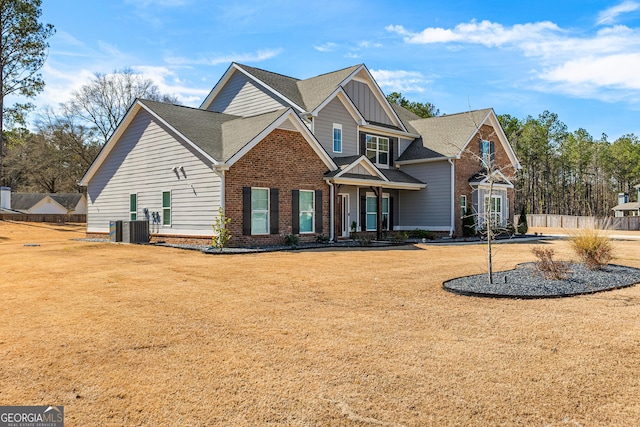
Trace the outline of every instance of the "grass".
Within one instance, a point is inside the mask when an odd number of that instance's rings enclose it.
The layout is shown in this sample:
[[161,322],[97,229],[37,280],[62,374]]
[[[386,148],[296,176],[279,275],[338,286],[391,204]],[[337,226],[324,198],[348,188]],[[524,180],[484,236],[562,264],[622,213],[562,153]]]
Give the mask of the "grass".
[[574,231],[571,235],[570,240],[571,246],[575,252],[585,265],[592,270],[598,270],[606,267],[613,257],[613,247],[610,238],[598,230],[592,229],[583,229]]
[[[560,300],[491,300],[457,296],[441,290],[443,280],[484,271],[483,246],[426,246],[380,249],[303,251],[218,257],[167,248],[70,241],[83,235],[80,227],[0,223],[0,360],[0,405],[64,405],[67,424],[80,426],[203,425],[395,426],[578,425],[632,426],[640,417],[639,359],[640,323],[640,287]],[[534,259],[529,244],[500,245],[495,256],[497,268],[505,269]],[[640,252],[636,242],[618,242],[616,263],[640,267]],[[567,241],[549,243],[561,258],[572,254]]]

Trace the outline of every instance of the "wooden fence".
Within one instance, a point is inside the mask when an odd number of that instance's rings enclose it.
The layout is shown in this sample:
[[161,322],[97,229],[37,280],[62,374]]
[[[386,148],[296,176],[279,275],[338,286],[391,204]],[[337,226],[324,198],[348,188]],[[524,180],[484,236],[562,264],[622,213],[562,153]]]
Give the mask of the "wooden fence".
[[71,215],[63,214],[18,214],[0,213],[0,220],[24,222],[33,222],[56,223],[86,223],[86,214],[69,214]]
[[527,214],[527,221],[530,227],[570,228],[584,229],[586,228],[614,230],[640,230],[640,217],[636,216],[622,217],[605,217],[601,218],[597,217],[585,216],[552,215],[540,214]]

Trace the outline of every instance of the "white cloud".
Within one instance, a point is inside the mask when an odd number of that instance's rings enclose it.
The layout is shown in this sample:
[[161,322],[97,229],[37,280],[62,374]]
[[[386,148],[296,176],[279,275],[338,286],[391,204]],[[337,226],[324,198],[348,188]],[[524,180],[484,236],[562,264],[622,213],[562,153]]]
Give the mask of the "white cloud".
[[447,43],[452,42],[479,44],[491,47],[544,38],[561,30],[556,24],[548,21],[535,23],[519,24],[508,27],[485,20],[480,22],[474,21],[459,24],[452,29],[438,28],[427,28],[418,33],[409,31],[400,25],[390,25],[384,28],[388,31],[402,35],[405,42],[415,44]]
[[363,48],[379,48],[384,46],[380,43],[364,40],[365,41],[361,41],[358,43],[358,47]]
[[251,53],[234,53],[218,56],[208,58],[192,59],[181,57],[166,57],[165,61],[172,65],[209,65],[213,66],[221,64],[226,64],[231,62],[252,63],[263,61],[274,57],[281,53],[282,51],[281,47],[277,49],[266,49]]
[[[410,31],[399,25],[386,26],[387,31],[400,35],[407,44],[429,44],[440,43],[458,49],[467,45],[481,45],[491,49],[502,48],[514,52],[513,63],[524,62],[527,57],[535,68],[526,78],[538,79],[528,83],[537,90],[564,93],[579,97],[603,99],[630,99],[629,94],[623,91],[640,91],[640,78],[634,75],[640,64],[640,29],[619,25],[602,28],[596,32],[587,34],[573,30],[563,29],[551,22],[547,21],[506,26],[488,21],[460,23],[452,28],[427,28],[419,32]],[[640,7],[636,2],[624,2],[619,7],[606,10],[608,19],[613,19],[620,13]],[[518,50],[522,56],[518,58]]]
[[328,42],[322,45],[314,45],[313,48],[321,52],[332,52],[337,46],[337,44],[332,42]]
[[424,85],[430,83],[420,72],[400,70],[371,70],[371,74],[380,86],[390,92],[424,92]]
[[134,66],[132,69],[153,81],[158,88],[160,93],[172,95],[176,96],[182,104],[196,107],[209,92],[211,88],[201,89],[183,85],[181,80],[178,76],[175,71],[163,66]]
[[626,13],[635,11],[640,8],[640,3],[633,1],[625,1],[622,3],[600,12],[596,23],[599,25],[608,24],[614,23],[619,15]]

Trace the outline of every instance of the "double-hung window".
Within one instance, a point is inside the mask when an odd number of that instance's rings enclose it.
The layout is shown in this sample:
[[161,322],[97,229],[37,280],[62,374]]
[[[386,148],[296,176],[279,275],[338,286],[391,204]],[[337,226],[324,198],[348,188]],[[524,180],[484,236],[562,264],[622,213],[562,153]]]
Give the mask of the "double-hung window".
[[340,124],[334,123],[333,126],[333,152],[336,153],[342,153],[342,125]]
[[299,190],[299,233],[314,233],[315,214],[314,197],[315,191]]
[[162,194],[162,225],[170,226],[172,222],[171,205],[171,191],[163,191]]
[[467,212],[467,199],[466,195],[461,195],[460,198],[460,203],[461,215],[462,217],[466,216]]
[[480,160],[481,166],[485,169],[489,169],[492,164],[494,160],[495,154],[495,146],[494,142],[485,140],[480,140]]
[[387,196],[383,195],[382,202],[382,207],[381,211],[382,215],[382,229],[385,230],[389,230],[389,204],[390,198]]
[[366,135],[366,156],[374,163],[380,165],[389,165],[389,138],[377,136],[370,135]]
[[269,188],[251,188],[251,235],[269,234]]
[[377,196],[372,196],[366,195],[366,231],[375,231],[377,228]]
[[130,210],[129,208],[130,214],[130,220],[137,220],[137,194],[133,193],[131,194],[130,195],[130,201],[129,199],[130,205]]
[[491,202],[489,199],[489,195],[485,195],[485,215],[489,222],[493,227],[497,227],[502,225],[502,197],[498,195],[491,195]]

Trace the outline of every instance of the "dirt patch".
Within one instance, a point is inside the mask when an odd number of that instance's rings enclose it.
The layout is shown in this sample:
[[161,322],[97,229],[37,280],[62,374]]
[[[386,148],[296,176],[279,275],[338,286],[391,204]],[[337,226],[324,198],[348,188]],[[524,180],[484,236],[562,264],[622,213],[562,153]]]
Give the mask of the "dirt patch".
[[[633,425],[640,417],[640,388],[636,377],[640,367],[640,287],[560,300],[488,300],[458,296],[442,290],[442,281],[484,271],[484,246],[426,246],[405,248],[288,252],[217,257],[169,248],[74,241],[84,235],[82,226],[30,225],[0,222],[0,361],[0,403],[7,405],[64,405],[68,425],[300,425],[407,426],[478,425]],[[495,269],[509,269],[522,262],[533,261],[532,243],[494,246]],[[615,263],[640,268],[638,242],[615,242]],[[571,257],[566,241],[552,241],[558,259]]]

